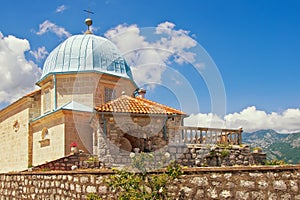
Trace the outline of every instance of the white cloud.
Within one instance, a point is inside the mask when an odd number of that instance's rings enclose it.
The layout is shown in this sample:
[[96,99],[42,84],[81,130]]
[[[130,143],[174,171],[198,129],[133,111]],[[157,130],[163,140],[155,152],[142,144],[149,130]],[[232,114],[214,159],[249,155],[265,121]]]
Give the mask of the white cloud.
[[41,24],[39,26],[39,31],[35,33],[38,35],[42,35],[48,32],[51,32],[55,34],[59,37],[60,37],[60,38],[65,36],[66,37],[70,37],[71,35],[70,33],[66,31],[63,27],[61,27],[53,23],[48,20],[46,20]]
[[67,9],[68,8],[64,5],[62,5],[56,8],[56,13],[60,13]]
[[124,55],[132,70],[136,82],[141,86],[150,82],[159,84],[161,83],[162,75],[165,71],[168,65],[172,64],[172,61],[178,64],[193,63],[196,55],[192,52],[188,50],[197,45],[196,41],[189,37],[189,32],[184,30],[175,30],[175,24],[168,22],[164,22],[153,28],[140,28],[136,25],[119,25],[105,33],[105,36],[113,42],[120,50]]
[[212,114],[193,114],[189,117],[185,119],[185,125],[194,126],[216,127],[225,128],[238,128],[242,127],[245,132],[251,132],[262,129],[273,129],[281,133],[285,133],[300,132],[300,109],[288,109],[281,113],[272,112],[271,114],[261,110],[257,110],[255,106],[252,106],[245,109],[238,113],[233,113],[227,115],[222,119]]
[[30,54],[38,61],[42,60],[43,59],[49,54],[45,47],[43,46],[44,47],[39,47],[37,51],[30,51]]
[[0,31],[0,68],[2,72],[0,74],[0,78],[1,82],[0,87],[0,104],[10,103],[16,100],[34,89],[34,85],[36,81],[37,81],[41,74],[41,69],[34,63],[26,59],[24,53],[30,50],[30,46],[29,42],[25,39],[21,39],[11,35],[4,37]]

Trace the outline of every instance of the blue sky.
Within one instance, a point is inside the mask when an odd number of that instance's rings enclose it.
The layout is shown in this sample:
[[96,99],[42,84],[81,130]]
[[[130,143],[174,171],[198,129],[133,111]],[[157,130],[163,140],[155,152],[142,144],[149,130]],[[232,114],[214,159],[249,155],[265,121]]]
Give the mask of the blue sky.
[[[300,97],[300,8],[300,1],[248,0],[228,0],[168,1],[144,1],[132,0],[128,1],[114,0],[101,1],[97,0],[62,0],[40,1],[36,0],[20,1],[13,0],[8,2],[2,3],[0,15],[1,19],[0,29],[3,41],[10,36],[20,39],[24,39],[28,42],[23,49],[25,62],[30,65],[36,65],[31,70],[37,70],[42,67],[46,55],[56,46],[70,35],[81,34],[86,28],[84,21],[88,14],[82,10],[91,9],[95,14],[91,14],[94,35],[108,36],[109,30],[116,30],[119,25],[124,29],[134,26],[140,30],[145,27],[156,27],[160,24],[171,23],[170,29],[177,31],[183,31],[200,45],[212,59],[219,71],[224,84],[226,96],[226,112],[229,116],[246,117],[249,112],[249,118],[284,121],[285,117],[289,116],[285,123],[276,130],[288,132],[300,130],[300,124],[289,119],[299,119]],[[186,77],[196,93],[196,98],[199,104],[199,109],[186,108],[187,112],[197,118],[202,119],[197,113],[205,113],[206,118],[211,111],[211,95],[204,80],[200,77],[194,77],[192,68],[186,71]],[[155,90],[148,92],[149,98],[176,107],[181,104],[180,99],[176,101],[176,95],[157,86]],[[7,98],[10,85],[0,87],[0,102],[1,107],[18,98],[17,94]],[[16,86],[23,85],[22,80],[27,81],[23,74],[16,78],[20,80]],[[40,26],[44,24],[53,28],[42,31]],[[264,114],[264,118],[254,117],[260,112]],[[250,126],[248,122],[241,122],[245,126]],[[26,89],[18,91],[21,96]],[[292,129],[282,127],[293,125]],[[179,72],[184,68],[177,67]],[[6,67],[0,66],[5,72]],[[178,63],[173,63],[176,69]],[[173,97],[167,98],[166,94]],[[250,131],[256,128],[249,128]],[[290,111],[295,113],[290,115]],[[40,54],[36,53],[40,50]]]

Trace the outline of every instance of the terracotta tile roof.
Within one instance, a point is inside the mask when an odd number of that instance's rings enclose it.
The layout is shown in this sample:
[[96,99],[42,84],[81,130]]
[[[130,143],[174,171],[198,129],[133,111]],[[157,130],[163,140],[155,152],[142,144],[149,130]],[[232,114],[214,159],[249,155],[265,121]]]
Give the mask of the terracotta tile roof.
[[175,114],[180,115],[186,115],[185,113],[179,110],[163,105],[147,99],[138,97],[134,98],[126,95],[123,95],[118,98],[100,106],[96,107],[95,110],[99,112],[115,112],[124,113],[145,114],[164,114],[171,115]]

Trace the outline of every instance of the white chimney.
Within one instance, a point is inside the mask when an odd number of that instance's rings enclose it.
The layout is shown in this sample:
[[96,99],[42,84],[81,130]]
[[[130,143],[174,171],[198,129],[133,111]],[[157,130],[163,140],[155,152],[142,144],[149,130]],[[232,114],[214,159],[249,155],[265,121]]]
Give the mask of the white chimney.
[[142,88],[139,88],[137,92],[139,94],[137,96],[141,98],[144,98],[146,93],[146,90]]

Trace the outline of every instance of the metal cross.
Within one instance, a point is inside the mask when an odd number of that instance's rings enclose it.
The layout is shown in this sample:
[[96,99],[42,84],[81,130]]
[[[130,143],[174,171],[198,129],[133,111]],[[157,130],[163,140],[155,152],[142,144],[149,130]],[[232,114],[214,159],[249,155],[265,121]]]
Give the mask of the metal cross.
[[94,14],[95,13],[89,10],[83,10],[83,11],[88,13],[88,17],[90,17],[90,14]]

